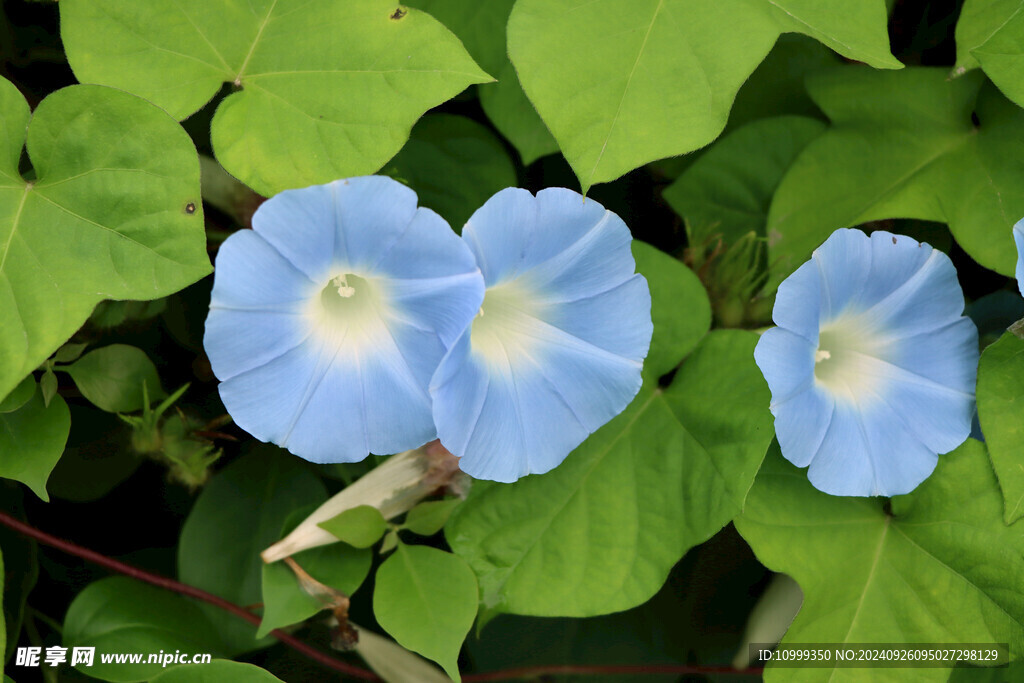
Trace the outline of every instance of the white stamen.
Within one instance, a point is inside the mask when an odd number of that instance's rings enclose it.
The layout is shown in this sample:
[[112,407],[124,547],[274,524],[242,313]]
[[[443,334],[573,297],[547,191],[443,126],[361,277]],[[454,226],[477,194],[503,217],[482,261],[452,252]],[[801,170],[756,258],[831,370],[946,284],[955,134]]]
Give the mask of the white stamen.
[[831,353],[826,350],[820,350],[820,349],[815,352],[815,363],[818,363],[824,360],[827,360],[831,358]]
[[340,275],[335,277],[331,280],[331,284],[336,287],[339,295],[344,298],[351,298],[355,293],[355,289],[349,286],[347,282],[346,275]]

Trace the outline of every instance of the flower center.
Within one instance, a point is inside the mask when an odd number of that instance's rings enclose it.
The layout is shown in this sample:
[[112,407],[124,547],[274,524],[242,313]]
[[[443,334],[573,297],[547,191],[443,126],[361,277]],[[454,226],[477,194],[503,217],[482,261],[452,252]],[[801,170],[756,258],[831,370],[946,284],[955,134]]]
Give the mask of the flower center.
[[321,290],[317,302],[311,309],[316,327],[326,334],[333,335],[341,333],[341,337],[347,338],[347,345],[379,326],[383,302],[378,282],[350,273],[341,273],[331,278]]
[[355,293],[355,288],[350,286],[347,281],[347,278],[351,276],[356,280],[356,276],[347,274],[337,276],[332,279],[327,289],[328,289],[332,286],[336,287],[338,295],[344,298],[351,298]]
[[814,372],[816,380],[835,396],[854,402],[862,400],[877,390],[878,365],[886,359],[889,341],[885,335],[867,325],[861,316],[846,314],[822,325],[819,334],[819,344],[814,356],[815,363]]
[[488,363],[513,364],[531,357],[537,338],[538,317],[539,307],[531,291],[520,283],[507,282],[487,288],[482,306],[473,321],[471,329],[471,342],[473,350],[481,355]]

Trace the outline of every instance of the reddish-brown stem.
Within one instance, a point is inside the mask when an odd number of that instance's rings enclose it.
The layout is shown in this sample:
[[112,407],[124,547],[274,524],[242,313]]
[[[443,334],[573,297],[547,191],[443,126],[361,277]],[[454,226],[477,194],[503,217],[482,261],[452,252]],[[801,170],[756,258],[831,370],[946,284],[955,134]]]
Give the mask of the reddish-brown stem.
[[[255,626],[260,625],[261,619],[243,607],[198,588],[142,570],[42,531],[0,511],[0,523],[23,535],[33,538],[39,542],[113,571],[176,593],[200,600],[229,612]],[[556,665],[516,668],[462,676],[464,683],[484,683],[556,675],[667,675],[708,674],[760,675],[763,669],[753,668],[738,670],[726,667],[691,666],[685,665]],[[269,633],[284,644],[309,658],[331,669],[361,680],[380,681],[379,677],[370,671],[337,659],[305,643],[282,631],[275,629]]]
[[[231,613],[255,626],[260,625],[261,619],[244,608],[213,594],[189,585],[142,570],[78,545],[43,532],[5,513],[0,510],[0,523],[24,535],[34,538],[39,542],[126,576],[187,596],[203,601]],[[269,633],[281,642],[311,659],[336,671],[361,680],[380,681],[379,677],[372,672],[339,660],[305,643],[282,631],[275,629]]]

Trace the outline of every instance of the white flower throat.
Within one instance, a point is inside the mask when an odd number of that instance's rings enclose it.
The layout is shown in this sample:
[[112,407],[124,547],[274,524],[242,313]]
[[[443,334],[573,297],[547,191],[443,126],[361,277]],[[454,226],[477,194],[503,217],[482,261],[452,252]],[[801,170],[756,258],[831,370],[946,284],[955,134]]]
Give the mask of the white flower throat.
[[878,381],[884,373],[879,369],[887,363],[891,345],[890,337],[870,323],[866,315],[854,313],[842,313],[835,318],[821,325],[818,346],[814,355],[814,376],[833,396],[855,402],[859,402],[876,394],[879,389]]
[[331,341],[352,350],[357,350],[380,342],[386,332],[384,320],[390,309],[387,300],[385,284],[379,278],[365,277],[349,272],[341,272],[328,280],[319,291],[319,295],[312,298],[308,310],[309,319],[314,329]]

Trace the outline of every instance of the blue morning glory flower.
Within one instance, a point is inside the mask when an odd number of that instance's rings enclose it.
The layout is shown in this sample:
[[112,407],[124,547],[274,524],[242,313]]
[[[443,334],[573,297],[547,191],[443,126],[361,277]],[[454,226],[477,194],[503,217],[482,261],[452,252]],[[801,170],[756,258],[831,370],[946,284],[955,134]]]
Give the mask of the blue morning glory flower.
[[468,220],[462,235],[477,259],[487,286],[483,304],[470,326],[444,358],[431,383],[434,417],[441,444],[461,458],[460,468],[473,477],[509,482],[531,473],[544,473],[555,467],[590,434],[624,409],[640,389],[642,363],[647,354],[652,332],[650,293],[645,278],[635,273],[630,231],[619,217],[596,202],[564,188],[543,189],[535,197],[525,190],[510,188],[496,194]]
[[912,490],[934,470],[938,454],[952,451],[968,437],[974,412],[974,388],[979,357],[977,329],[963,314],[964,300],[953,265],[945,254],[910,238],[878,230],[869,237],[857,229],[837,230],[779,288],[772,316],[778,326],[762,334],[754,356],[771,389],[776,431],[783,455],[797,467],[809,467],[808,476],[814,486],[829,494],[858,496],[903,494]]
[[387,177],[362,177],[281,193],[262,204],[253,217],[253,229],[235,232],[220,247],[204,341],[224,404],[237,424],[260,440],[273,442],[313,462],[348,462],[360,460],[370,452],[386,454],[417,447],[436,437],[427,385],[440,360],[477,313],[483,299],[484,283],[471,252],[438,214],[418,206],[414,191]]

